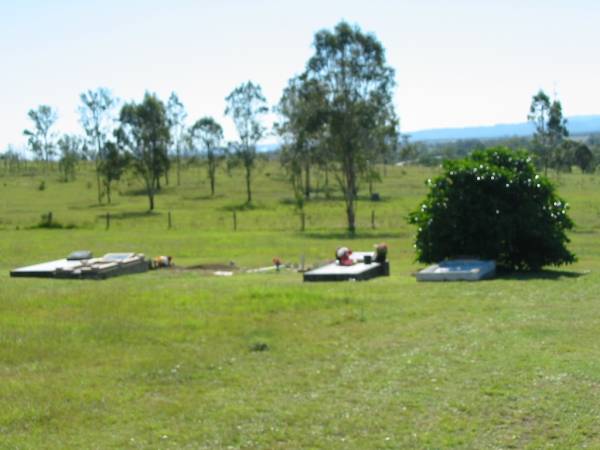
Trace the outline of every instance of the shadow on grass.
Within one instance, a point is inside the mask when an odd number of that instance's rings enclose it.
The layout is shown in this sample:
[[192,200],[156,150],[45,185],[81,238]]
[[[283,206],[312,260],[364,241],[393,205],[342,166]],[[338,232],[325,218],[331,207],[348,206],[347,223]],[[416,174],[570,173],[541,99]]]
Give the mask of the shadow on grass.
[[41,223],[31,226],[26,227],[23,229],[32,230],[42,229],[61,230],[71,230],[81,228],[73,223],[63,224],[59,222],[44,223],[40,222]]
[[[122,191],[119,191],[119,195],[127,197],[130,196],[146,196],[149,194],[145,188],[138,188],[136,189],[130,189]],[[161,186],[161,188],[155,191],[155,196],[166,194],[171,194],[175,192],[176,187],[172,186]]]
[[580,272],[568,271],[554,270],[548,269],[550,270],[544,270],[533,272],[498,272],[496,278],[497,279],[520,281],[539,280],[559,280],[562,278],[578,278],[587,275],[589,272]]
[[244,202],[240,204],[235,204],[227,205],[220,207],[219,210],[231,212],[235,211],[239,212],[244,211],[263,210],[270,209],[261,203],[252,203]]
[[[110,219],[128,219],[145,218],[154,217],[162,215],[162,213],[154,211],[130,211],[128,212],[110,213]],[[98,214],[96,217],[100,219],[106,218],[106,213],[102,214]]]
[[599,230],[597,229],[599,228],[595,227],[592,229],[587,229],[577,228],[572,231],[575,234],[597,234]]
[[[335,203],[344,201],[344,196],[336,194],[332,194],[327,197],[319,195],[319,196],[314,195],[310,198],[306,200],[306,204],[315,203]],[[359,195],[357,201],[363,204],[371,204],[384,203],[388,202],[390,198],[381,196],[378,200],[371,200],[370,196],[364,195]],[[294,199],[288,197],[280,200],[280,204],[290,204],[295,203]]]
[[83,210],[100,208],[109,207],[114,207],[118,205],[118,203],[109,203],[111,204],[105,203],[93,203],[95,204],[87,205],[74,205],[68,206],[69,211],[70,210]]
[[405,238],[409,236],[409,233],[393,233],[388,231],[366,230],[364,231],[360,231],[353,234],[346,231],[328,232],[296,232],[299,234],[308,238],[328,240],[336,239],[353,240],[370,238],[377,239],[388,239]]
[[141,189],[130,189],[121,191],[120,194],[122,196],[147,196],[147,190],[143,188],[139,188]]
[[297,204],[296,200],[288,197],[289,198],[284,198],[279,201],[279,203],[283,205],[294,206]]
[[222,198],[225,196],[222,194],[217,194],[213,195],[207,194],[208,195],[188,196],[182,196],[181,199],[184,200],[190,201],[209,200],[213,200]]

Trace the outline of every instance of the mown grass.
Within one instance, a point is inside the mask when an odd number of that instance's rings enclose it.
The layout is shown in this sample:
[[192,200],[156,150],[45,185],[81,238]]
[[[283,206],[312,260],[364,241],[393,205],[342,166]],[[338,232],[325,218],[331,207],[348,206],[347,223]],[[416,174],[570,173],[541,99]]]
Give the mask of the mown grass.
[[[597,294],[600,283],[600,201],[596,176],[561,175],[558,191],[569,203],[577,227],[571,235],[580,262],[570,267],[536,274],[506,276],[479,283],[419,284],[409,275],[417,269],[412,248],[412,231],[404,218],[426,193],[422,182],[435,171],[421,168],[391,168],[380,187],[383,202],[359,204],[359,235],[351,240],[345,233],[342,202],[319,198],[308,205],[307,214],[313,218],[306,233],[298,232],[299,220],[286,200],[290,195],[275,165],[267,167],[256,179],[256,207],[238,212],[238,232],[232,232],[231,205],[240,205],[245,195],[236,178],[223,178],[218,197],[206,197],[207,186],[196,168],[185,171],[183,187],[170,186],[157,197],[157,213],[146,215],[146,198],[128,193],[139,187],[133,180],[123,180],[113,206],[95,206],[95,188],[86,188],[91,174],[85,173],[74,183],[59,183],[46,174],[46,190],[37,191],[41,176],[0,178],[0,413],[0,448],[477,448],[600,447],[600,343],[600,304]],[[330,258],[338,244],[362,250],[383,239],[390,245],[392,276],[363,283],[302,283],[300,275],[291,271],[217,277],[182,271],[161,271],[100,281],[80,281],[8,278],[10,267],[58,257],[81,247],[99,254],[110,251],[140,250],[148,255],[171,254],[179,265],[234,262],[244,268],[269,265],[274,255],[296,264],[304,254],[308,264]],[[78,229],[27,229],[49,210],[60,223],[74,223]],[[104,229],[103,213],[114,215],[109,231]],[[376,208],[377,229],[370,229],[371,208]],[[174,228],[167,230],[167,212],[172,211]]]

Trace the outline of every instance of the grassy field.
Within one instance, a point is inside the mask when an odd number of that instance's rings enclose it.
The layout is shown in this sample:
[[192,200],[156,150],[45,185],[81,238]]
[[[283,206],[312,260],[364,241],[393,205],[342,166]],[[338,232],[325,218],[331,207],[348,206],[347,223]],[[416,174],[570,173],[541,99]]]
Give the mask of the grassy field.
[[[418,284],[410,274],[418,269],[412,246],[413,231],[405,218],[425,194],[424,180],[435,174],[435,169],[390,167],[380,187],[382,202],[359,202],[359,234],[351,240],[345,233],[342,201],[321,196],[307,205],[307,231],[301,233],[288,188],[277,166],[269,165],[256,175],[254,208],[243,208],[243,184],[238,174],[218,179],[218,196],[210,199],[203,171],[186,168],[181,187],[169,186],[156,198],[157,212],[146,214],[147,201],[135,179],[124,179],[115,191],[113,206],[97,206],[92,173],[82,173],[74,183],[59,183],[56,172],[0,179],[0,449],[49,448],[235,448],[325,449],[370,448],[600,448],[600,194],[598,177],[576,173],[561,176],[557,190],[570,204],[576,228],[570,235],[579,262],[569,267],[533,274],[507,276],[479,283]],[[300,274],[290,271],[216,277],[193,271],[158,271],[99,282],[9,278],[10,268],[59,257],[77,249],[89,249],[98,255],[111,251],[139,251],[149,256],[169,253],[180,266],[234,261],[241,268],[266,267],[275,256],[296,264],[304,254],[307,264],[330,259],[336,247],[344,243],[359,251],[383,240],[389,244],[392,276],[363,283],[302,283]],[[57,221],[74,229],[32,229],[49,210]],[[233,232],[233,210],[237,210],[238,230]],[[105,229],[106,212],[111,214],[110,230]],[[372,210],[377,222],[371,230]]]

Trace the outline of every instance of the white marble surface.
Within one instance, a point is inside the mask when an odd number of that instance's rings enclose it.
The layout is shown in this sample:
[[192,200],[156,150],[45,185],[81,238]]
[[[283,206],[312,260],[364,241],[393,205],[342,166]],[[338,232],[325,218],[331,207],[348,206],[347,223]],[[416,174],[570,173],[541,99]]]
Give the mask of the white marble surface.
[[78,267],[82,265],[82,260],[73,260],[61,259],[59,260],[51,261],[33,265],[29,266],[23,267],[13,270],[13,272],[38,272],[42,273],[49,272],[53,272],[57,269],[72,269]]
[[476,281],[494,276],[496,267],[495,261],[487,260],[464,259],[462,260],[451,260],[443,261],[437,264],[432,265],[416,273],[416,277],[418,281],[453,281],[457,280]]
[[365,264],[361,262],[360,263],[356,263],[350,266],[343,266],[336,263],[332,263],[312,270],[306,273],[310,275],[341,274],[359,274],[365,271],[375,267],[379,267],[381,265],[378,263]]

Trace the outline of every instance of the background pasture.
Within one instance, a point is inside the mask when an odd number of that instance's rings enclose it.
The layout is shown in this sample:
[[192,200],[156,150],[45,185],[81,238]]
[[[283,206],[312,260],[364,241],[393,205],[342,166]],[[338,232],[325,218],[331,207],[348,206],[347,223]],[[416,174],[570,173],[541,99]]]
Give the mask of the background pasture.
[[[359,201],[357,237],[350,239],[346,234],[342,200],[319,195],[306,206],[307,231],[300,232],[289,189],[277,164],[269,163],[256,177],[253,208],[243,208],[244,187],[237,173],[217,179],[217,196],[211,199],[203,170],[187,167],[180,187],[168,185],[156,199],[156,213],[146,214],[147,201],[135,179],[125,179],[116,187],[112,205],[97,206],[93,173],[84,168],[73,183],[58,183],[56,172],[0,177],[0,402],[0,448],[481,448],[598,447],[600,443],[600,343],[600,314],[599,181],[594,175],[564,174],[557,180],[559,194],[569,202],[576,227],[570,236],[579,261],[570,267],[529,274],[504,276],[480,283],[416,284],[412,229],[404,219],[425,195],[424,182],[436,169],[389,167],[379,190],[382,202]],[[97,255],[112,251],[140,251],[149,256],[169,253],[179,266],[233,261],[243,269],[269,265],[275,256],[296,264],[304,254],[307,264],[330,259],[339,244],[365,250],[381,240],[389,244],[392,276],[363,283],[302,284],[300,274],[290,271],[217,277],[190,271],[159,271],[98,282],[9,278],[12,267],[60,257],[76,249],[90,249]],[[48,211],[68,229],[32,229]],[[233,232],[232,213],[235,208],[239,229]],[[105,229],[105,213],[111,213],[110,229]],[[370,229],[373,209],[377,228]],[[168,228],[168,211],[172,213],[172,229]]]

